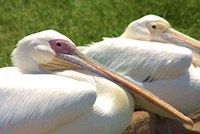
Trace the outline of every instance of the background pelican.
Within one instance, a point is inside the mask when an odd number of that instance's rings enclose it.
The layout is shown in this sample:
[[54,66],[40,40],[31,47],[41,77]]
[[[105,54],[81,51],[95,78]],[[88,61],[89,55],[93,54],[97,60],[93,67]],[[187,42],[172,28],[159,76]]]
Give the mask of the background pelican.
[[199,67],[200,65],[200,42],[197,40],[179,32],[173,29],[168,21],[163,18],[160,17],[155,15],[147,15],[143,17],[130,23],[125,30],[121,37],[139,40],[146,41],[160,42],[167,43],[172,43],[172,44],[188,48],[193,52],[193,63],[194,65]]
[[[114,38],[106,38],[101,42],[95,43],[90,47],[85,49],[83,53],[104,65],[113,70],[121,74],[134,81],[141,82],[142,85],[161,98],[181,111],[186,114],[187,114],[200,108],[200,98],[199,100],[200,92],[200,69],[193,66],[192,63],[197,67],[198,67],[200,63],[199,58],[200,46],[200,42],[172,29],[167,21],[160,17],[153,15],[148,15],[129,24],[124,33],[120,37]],[[176,44],[174,45],[168,43],[170,43]],[[184,47],[177,47],[182,46]]]
[[[140,106],[139,102],[144,103],[148,102],[148,104],[166,116],[192,124],[191,120],[151,94],[142,90],[128,81],[96,64],[87,59],[77,51],[72,41],[63,35],[53,30],[48,30],[34,34],[33,34],[24,38],[18,43],[17,48],[13,51],[12,56],[13,64],[16,66],[12,68],[3,68],[4,71],[17,69],[20,71],[15,71],[6,74],[0,75],[0,118],[0,134],[35,134],[50,133],[54,134],[71,133],[75,134],[84,133],[114,133],[112,134],[120,133],[128,126],[134,107],[134,102],[131,94],[122,88],[127,87],[135,87],[135,95],[142,100],[137,100]],[[109,79],[118,82],[125,86],[120,86],[106,79]],[[96,73],[107,78],[100,77],[94,74]],[[141,94],[137,94],[137,90],[141,90]],[[82,69],[86,67],[89,71]],[[138,97],[142,95],[145,99]],[[14,77],[12,74],[14,72]]]

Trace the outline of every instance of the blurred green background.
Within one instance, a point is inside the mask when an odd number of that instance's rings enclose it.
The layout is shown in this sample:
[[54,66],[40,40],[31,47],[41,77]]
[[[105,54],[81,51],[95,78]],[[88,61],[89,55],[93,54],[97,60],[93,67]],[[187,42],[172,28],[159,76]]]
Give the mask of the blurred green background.
[[197,39],[200,39],[200,0],[179,0],[131,0],[58,0],[43,0],[39,1],[33,0],[0,0],[0,51],[0,67],[11,65],[10,60],[10,54],[19,40],[29,34],[30,34],[47,29],[54,29],[64,34],[74,41],[76,45],[83,45],[88,43],[102,40],[102,36],[113,37],[119,36],[130,22],[143,16],[149,14],[156,14],[168,20],[174,28]]

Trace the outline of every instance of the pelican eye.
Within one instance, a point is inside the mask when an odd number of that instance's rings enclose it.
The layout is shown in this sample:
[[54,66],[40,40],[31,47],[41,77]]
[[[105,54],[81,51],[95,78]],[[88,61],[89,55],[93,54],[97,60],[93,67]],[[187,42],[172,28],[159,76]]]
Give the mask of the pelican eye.
[[156,29],[156,25],[152,25],[152,28],[155,29]]
[[150,33],[155,35],[156,34],[162,34],[169,26],[170,25],[166,23],[161,21],[153,21],[148,23],[147,22],[146,27]]
[[62,47],[61,43],[56,43],[56,46],[60,47],[61,45]]

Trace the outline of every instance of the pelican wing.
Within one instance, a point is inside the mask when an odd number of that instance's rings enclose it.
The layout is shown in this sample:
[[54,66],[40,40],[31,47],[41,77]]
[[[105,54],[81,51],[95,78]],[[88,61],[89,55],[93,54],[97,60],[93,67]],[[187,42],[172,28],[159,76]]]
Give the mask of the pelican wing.
[[[3,76],[7,76],[8,78],[8,74],[11,74],[11,76],[15,76],[19,74],[21,74],[19,70],[17,68],[13,67],[2,67],[4,68],[0,68],[0,76],[2,77]],[[9,77],[10,77],[10,76],[9,75]]]
[[95,44],[83,50],[83,53],[109,68],[116,72],[129,77],[132,79],[139,81],[148,82],[163,79],[171,78],[179,76],[185,73],[191,65],[192,61],[192,54],[190,50],[182,47],[175,46],[171,44],[151,42],[140,41],[131,39],[119,38],[111,38],[109,39],[107,38],[102,41]]
[[37,134],[50,133],[60,127],[68,124],[83,115],[91,109],[96,99],[95,87],[91,84],[84,82],[77,81],[66,77],[44,74],[32,75],[28,74],[26,75],[19,75],[16,77],[12,77],[1,76],[0,81],[0,133],[6,133],[13,134],[17,133],[24,134]]
[[180,111],[187,115],[188,114],[197,110],[200,108],[200,101],[199,97],[200,95],[200,68],[195,68],[190,67],[188,71],[183,75],[176,78],[163,80],[159,80],[154,82],[143,83],[143,86],[150,90],[152,93],[161,98],[166,102],[170,104],[176,108]]

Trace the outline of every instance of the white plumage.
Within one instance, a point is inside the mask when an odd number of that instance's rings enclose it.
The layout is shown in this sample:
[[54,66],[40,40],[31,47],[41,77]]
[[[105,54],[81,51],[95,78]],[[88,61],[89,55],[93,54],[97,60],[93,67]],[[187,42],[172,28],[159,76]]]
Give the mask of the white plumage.
[[136,40],[121,38],[114,38],[110,39],[106,39],[102,42],[96,43],[83,51],[87,55],[97,61],[117,72],[126,76],[128,75],[134,79],[136,79],[141,82],[144,81],[149,81],[161,79],[171,78],[179,76],[185,73],[186,69],[187,71],[190,66],[192,61],[192,55],[191,51],[185,48],[178,47],[176,46],[159,43],[151,42],[140,41]]
[[[131,80],[140,82],[142,85],[148,89],[154,94],[158,96],[182,112],[187,114],[200,108],[200,98],[199,100],[200,92],[200,72],[199,68],[195,68],[193,64],[198,67],[200,63],[198,57],[200,48],[199,41],[189,38],[186,36],[177,32],[171,28],[168,22],[162,18],[154,15],[148,15],[131,23],[126,29],[124,33],[120,37],[114,38],[106,38],[102,41],[94,44],[84,50],[83,49],[83,53],[97,61],[116,72],[121,74],[125,76]],[[176,37],[172,35],[176,35],[177,39]],[[180,47],[182,45],[185,47]]]
[[[120,133],[128,126],[134,106],[132,97],[121,88],[115,84],[107,80],[76,72],[75,73],[71,71],[66,73],[75,77],[83,77],[81,81],[68,77],[56,76],[51,74],[25,75],[21,75],[16,78],[9,78],[1,79],[1,103],[0,118],[1,116],[0,125],[0,133],[17,134],[40,134],[48,132],[54,134],[71,133],[75,134],[82,133],[97,133],[101,134],[106,133]],[[101,93],[101,90],[106,90],[106,92]],[[84,78],[87,81],[83,81]]]
[[[15,67],[0,68],[0,134],[41,134],[45,133],[58,134],[94,134],[114,134],[121,133],[129,124],[134,108],[134,103],[132,95],[126,91],[124,86],[120,86],[104,78],[85,70],[79,66],[80,64],[75,65],[71,63],[71,60],[65,61],[59,58],[60,54],[66,54],[70,60],[74,55],[77,59],[78,54],[73,43],[68,38],[53,30],[48,30],[24,37],[18,44],[16,49],[12,52],[12,57]],[[161,108],[160,111],[177,120],[181,120],[186,122],[192,124],[191,120],[177,111],[172,109],[170,113],[168,109],[166,113],[165,112],[166,109]],[[154,103],[149,103],[154,112],[158,105],[151,105]],[[151,97],[155,104],[159,99],[154,96]],[[150,101],[144,100],[140,100],[136,103],[140,102],[145,103]],[[80,60],[83,57],[79,57]]]
[[44,64],[50,62],[53,58],[54,52],[49,47],[48,43],[50,40],[59,39],[70,41],[69,39],[56,32],[51,30],[41,32],[26,37],[19,42],[17,47],[13,53],[13,61],[16,68],[12,67],[8,67],[0,69],[0,134],[41,134],[45,133],[60,134],[69,133],[73,134],[86,133],[84,134],[93,133],[101,134],[108,133],[121,133],[129,124],[134,107],[134,104],[132,96],[117,85],[103,78],[96,76],[93,74],[80,68],[75,71],[70,70],[58,71],[49,74],[41,71],[40,68],[40,64]]

